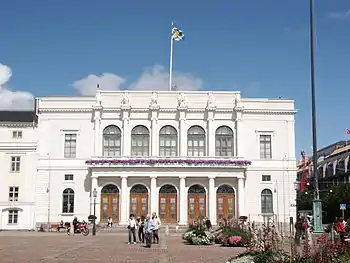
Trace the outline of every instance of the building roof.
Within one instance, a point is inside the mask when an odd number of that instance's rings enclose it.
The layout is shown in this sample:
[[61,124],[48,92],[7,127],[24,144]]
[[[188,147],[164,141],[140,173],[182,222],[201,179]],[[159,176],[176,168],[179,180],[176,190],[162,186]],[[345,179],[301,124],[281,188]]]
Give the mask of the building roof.
[[35,111],[0,111],[0,122],[11,123],[30,123],[37,122],[37,117]]

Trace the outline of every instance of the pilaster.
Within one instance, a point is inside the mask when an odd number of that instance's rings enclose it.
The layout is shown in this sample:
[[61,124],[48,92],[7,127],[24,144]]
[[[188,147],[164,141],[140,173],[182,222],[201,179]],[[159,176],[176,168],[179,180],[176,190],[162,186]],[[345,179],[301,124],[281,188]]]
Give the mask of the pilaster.
[[158,114],[159,106],[152,106],[151,108],[150,106],[151,116],[151,156],[155,156],[155,157],[159,155],[158,146],[158,139],[157,141],[158,133],[157,124],[158,118]]
[[207,153],[209,157],[215,157],[215,132],[213,123],[214,119],[214,112],[215,108],[211,108],[207,107],[207,130],[208,134],[207,139]]
[[238,177],[238,216],[245,216],[245,181],[244,177]]
[[126,105],[121,107],[122,125],[122,131],[123,129],[122,136],[122,156],[130,156],[131,154],[131,150],[130,132],[129,126],[130,114],[130,106],[129,106]]
[[182,157],[186,157],[187,155],[187,137],[186,120],[186,109],[188,108],[178,108],[179,110],[179,122],[180,144],[180,156]]

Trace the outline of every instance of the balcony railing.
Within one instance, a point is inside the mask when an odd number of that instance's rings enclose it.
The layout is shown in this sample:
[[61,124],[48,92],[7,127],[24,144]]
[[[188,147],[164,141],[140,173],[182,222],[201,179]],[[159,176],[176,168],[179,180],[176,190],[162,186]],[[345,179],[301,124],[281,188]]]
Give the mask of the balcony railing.
[[86,161],[86,164],[91,167],[98,166],[162,166],[193,166],[226,167],[245,167],[251,165],[251,161],[240,158],[221,158],[199,157],[129,157],[131,158],[123,157],[96,157],[90,159]]

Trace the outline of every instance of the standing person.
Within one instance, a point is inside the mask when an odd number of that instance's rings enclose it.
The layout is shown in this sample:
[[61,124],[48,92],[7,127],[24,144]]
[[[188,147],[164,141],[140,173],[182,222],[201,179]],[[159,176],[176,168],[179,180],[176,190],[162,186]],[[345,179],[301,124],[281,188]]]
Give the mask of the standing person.
[[301,217],[298,217],[296,222],[295,225],[296,232],[295,233],[295,245],[298,246],[300,245],[300,240],[302,236],[303,230],[303,219],[302,221]]
[[107,227],[113,228],[112,227],[113,225],[113,221],[111,217],[108,217]]
[[157,216],[155,212],[153,212],[152,215],[152,219],[154,227],[153,234],[153,243],[155,244],[159,244],[159,235],[158,231],[160,226],[161,226],[161,222],[159,218]]
[[131,244],[131,236],[133,239],[133,244],[136,244],[136,232],[137,224],[135,218],[133,214],[130,214],[128,221],[129,239],[128,244]]
[[311,233],[312,225],[309,219],[309,217],[305,217],[304,222],[304,223],[306,226],[306,227],[305,231],[307,240],[310,246],[314,245],[313,244],[312,234]]
[[336,226],[337,227],[337,231],[339,234],[341,242],[345,242],[345,225],[343,221],[343,218],[339,218],[339,219]]
[[149,214],[146,216],[146,220],[144,226],[144,230],[146,245],[146,247],[150,248],[152,244],[152,240],[154,227],[153,220],[150,219],[150,215]]
[[143,215],[140,219],[140,217],[137,219],[138,233],[139,242],[142,243],[144,243],[145,239],[144,230],[145,217]]

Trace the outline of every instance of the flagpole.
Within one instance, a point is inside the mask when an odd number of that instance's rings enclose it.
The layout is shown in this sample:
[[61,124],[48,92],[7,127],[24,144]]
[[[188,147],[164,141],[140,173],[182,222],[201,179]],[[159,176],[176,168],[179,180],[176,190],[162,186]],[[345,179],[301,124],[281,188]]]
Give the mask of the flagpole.
[[170,38],[171,39],[170,50],[170,64],[169,71],[170,69],[169,76],[169,91],[172,91],[172,79],[173,63],[173,54],[174,40],[172,34]]

